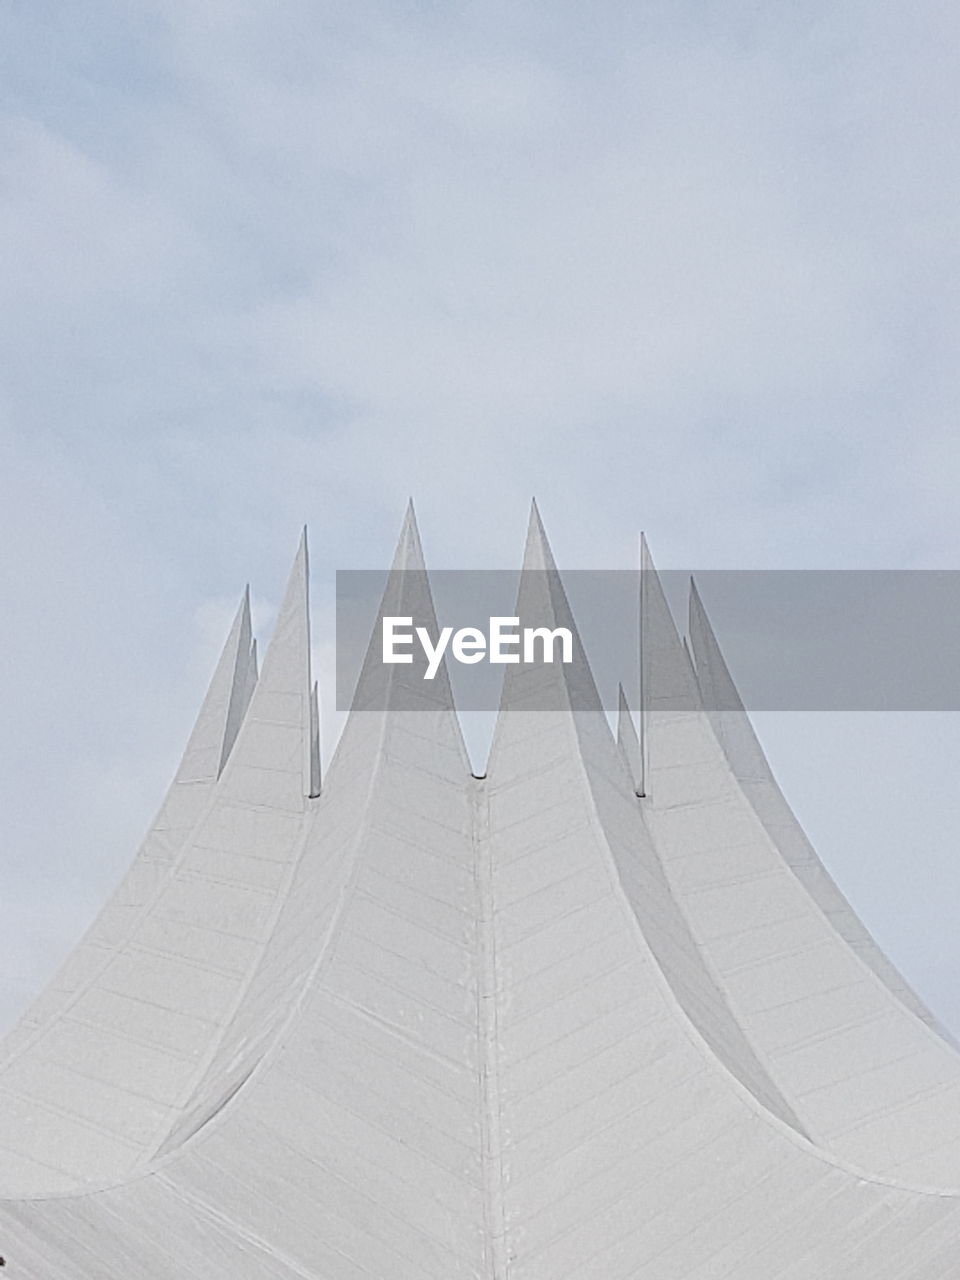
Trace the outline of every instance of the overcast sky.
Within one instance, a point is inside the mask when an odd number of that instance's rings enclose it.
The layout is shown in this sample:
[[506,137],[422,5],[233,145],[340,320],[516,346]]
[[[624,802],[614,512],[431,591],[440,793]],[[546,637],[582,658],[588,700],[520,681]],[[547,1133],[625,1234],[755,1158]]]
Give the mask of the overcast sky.
[[[383,566],[391,554],[408,494],[415,497],[432,566],[510,568],[519,561],[530,496],[536,494],[561,567],[631,568],[641,527],[662,567],[960,568],[958,309],[959,9],[949,2],[563,2],[140,0],[137,4],[8,0],[0,8],[0,585],[4,620],[0,691],[0,892],[4,904],[0,1025],[8,1024],[73,943],[129,860],[172,772],[244,581],[252,581],[257,629],[265,640],[302,522],[310,523],[317,662],[327,687],[326,754],[337,732],[329,704],[334,569]],[[759,726],[784,786],[827,863],[876,934],[933,1006],[960,1031],[960,717],[765,715]]]

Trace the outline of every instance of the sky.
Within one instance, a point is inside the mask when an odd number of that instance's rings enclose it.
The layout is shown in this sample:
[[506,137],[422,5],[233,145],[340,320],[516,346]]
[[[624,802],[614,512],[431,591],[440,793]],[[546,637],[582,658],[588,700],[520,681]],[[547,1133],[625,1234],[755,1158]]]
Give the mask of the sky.
[[[641,527],[663,568],[960,568],[959,309],[960,13],[954,3],[659,2],[150,0],[136,4],[7,0],[0,13],[0,568],[4,653],[0,669],[0,1027],[8,1026],[82,932],[131,857],[169,780],[244,583],[250,581],[261,642],[267,634],[303,522],[310,524],[315,658],[325,692],[324,747],[328,758],[340,723],[331,706],[334,570],[387,564],[409,495],[414,497],[433,568],[512,568],[519,562],[530,499],[535,494],[562,568],[633,568]],[[960,1032],[959,717],[955,714],[764,714],[757,724],[783,786],[829,867],[883,945],[947,1023]]]

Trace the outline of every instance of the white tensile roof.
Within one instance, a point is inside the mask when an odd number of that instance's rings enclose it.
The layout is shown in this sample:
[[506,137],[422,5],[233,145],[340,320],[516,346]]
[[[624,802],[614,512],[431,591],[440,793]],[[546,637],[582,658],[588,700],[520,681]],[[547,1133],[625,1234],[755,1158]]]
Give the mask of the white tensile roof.
[[[176,779],[126,878],[71,959],[0,1049],[0,1246],[11,1280],[754,1280],[955,1280],[960,1274],[960,1055],[868,934],[815,855],[774,782],[698,598],[692,597],[689,653],[679,638],[645,550],[643,750],[624,700],[615,742],[584,660],[508,671],[486,777],[472,776],[445,670],[427,687],[414,666],[383,667],[372,649],[328,777],[319,784],[304,541],[259,675],[244,598]],[[546,625],[573,625],[537,512],[532,515],[517,611]],[[424,574],[392,574],[382,611],[436,625]],[[412,510],[405,521],[394,568],[424,568]]]

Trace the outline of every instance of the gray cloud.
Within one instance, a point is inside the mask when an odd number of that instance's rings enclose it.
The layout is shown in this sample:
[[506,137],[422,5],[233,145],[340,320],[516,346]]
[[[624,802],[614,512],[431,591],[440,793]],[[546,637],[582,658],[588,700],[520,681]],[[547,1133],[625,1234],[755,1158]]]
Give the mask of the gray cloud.
[[[237,592],[252,579],[264,633],[302,522],[311,522],[317,656],[332,707],[332,571],[386,561],[408,492],[416,496],[431,564],[507,568],[518,560],[529,494],[537,492],[562,565],[630,567],[641,524],[662,564],[735,567],[955,567],[960,553],[957,486],[957,12],[949,5],[667,5],[288,3],[152,0],[134,8],[104,1],[73,10],[11,2],[0,16],[0,256],[7,304],[0,319],[0,574],[6,611],[0,759],[6,966],[0,1017],[9,1019],[71,941],[130,855],[171,770]],[[845,888],[934,1005],[957,1022],[951,773],[959,732],[952,717],[870,727],[825,718],[765,724],[783,780]]]

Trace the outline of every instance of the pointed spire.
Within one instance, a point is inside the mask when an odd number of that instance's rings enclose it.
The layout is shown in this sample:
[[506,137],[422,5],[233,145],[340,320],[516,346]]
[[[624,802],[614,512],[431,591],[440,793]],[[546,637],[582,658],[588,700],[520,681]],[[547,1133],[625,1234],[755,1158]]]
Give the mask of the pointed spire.
[[641,743],[622,684],[618,684],[618,693],[617,744],[626,764],[638,796],[644,796],[643,766]]
[[411,664],[388,665],[383,662],[381,622],[384,617],[410,617],[412,627],[424,627],[433,636],[437,635],[438,625],[413,503],[409,500],[397,545],[351,705],[356,709],[379,710],[442,705],[452,708],[453,702],[446,660],[442,661],[433,679],[428,682],[423,679],[426,661],[421,647],[415,645]]
[[312,690],[310,708],[310,777],[309,798],[317,798],[321,793],[321,760],[320,751],[318,685],[315,680]]
[[641,533],[640,544],[641,570],[641,657],[642,715],[654,710],[670,711],[694,710],[700,707],[699,692],[691,665],[686,654],[645,537]]
[[217,777],[222,772],[231,751],[247,708],[255,681],[251,682],[250,662],[253,643],[251,630],[249,583],[245,588],[238,613],[239,631],[237,646],[237,654],[231,686],[222,746],[217,771]]
[[425,572],[426,566],[413,501],[410,497],[406,508],[390,572]]
[[243,682],[251,639],[249,601],[248,594],[244,592],[185,750],[175,779],[177,783],[213,781],[218,777],[222,765],[232,746],[243,711],[237,704],[237,688]]
[[511,665],[506,668],[501,704],[501,713],[523,707],[541,710],[557,710],[570,707],[603,713],[601,703],[535,499],[531,507],[516,606],[521,628],[568,629],[572,637],[572,661]]
[[693,577],[691,577],[688,604],[688,627],[696,675],[704,702],[710,711],[744,711],[743,704],[719,645]]
[[308,585],[309,563],[306,526],[304,526],[296,554],[277,616],[271,641],[265,656],[261,683],[273,675],[273,669],[283,657],[281,651],[284,645],[294,639],[300,644],[309,633],[308,610]]
[[[258,681],[223,775],[223,785],[230,791],[255,792],[263,797],[261,802],[283,808],[299,809],[310,788],[310,655],[307,536],[304,528]],[[249,670],[253,657],[251,644],[245,651]]]
[[544,527],[536,499],[532,498],[523,563],[524,570],[556,571],[556,565]]
[[[439,629],[412,499],[407,506],[394,555],[351,702],[349,714],[327,774],[330,780],[358,745],[364,742],[371,732],[368,712],[391,713],[390,733],[399,741],[402,717],[396,713],[411,711],[435,717],[433,732],[463,756],[465,768],[467,759],[459,721],[456,715],[446,659],[442,659],[432,680],[425,680],[426,659],[421,646],[413,646],[413,663],[391,665],[383,662],[382,618],[394,616],[410,618],[412,627],[423,627],[435,638]],[[418,720],[420,737],[407,733],[409,740],[402,751],[421,750],[425,721]]]

